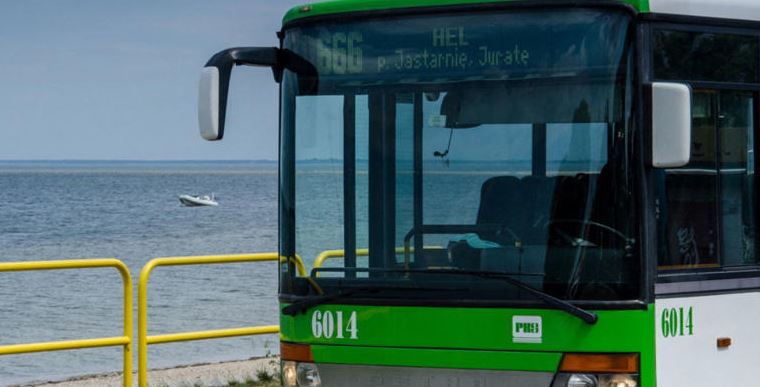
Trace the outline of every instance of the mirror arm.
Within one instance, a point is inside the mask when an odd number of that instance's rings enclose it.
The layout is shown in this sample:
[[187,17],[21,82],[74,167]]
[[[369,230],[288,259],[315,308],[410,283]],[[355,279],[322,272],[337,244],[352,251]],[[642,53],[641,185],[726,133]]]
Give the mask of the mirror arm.
[[288,49],[281,49],[279,52],[280,65],[279,72],[279,79],[277,79],[277,70],[275,70],[275,78],[279,83],[282,78],[282,68],[287,69],[296,74],[298,79],[298,85],[300,94],[316,94],[318,90],[318,72],[316,67],[310,62],[301,56]]

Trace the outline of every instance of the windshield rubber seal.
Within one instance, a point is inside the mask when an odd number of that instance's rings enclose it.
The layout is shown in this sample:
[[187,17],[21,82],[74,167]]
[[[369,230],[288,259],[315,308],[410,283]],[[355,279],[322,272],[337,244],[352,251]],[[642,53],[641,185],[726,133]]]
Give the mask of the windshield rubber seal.
[[556,1],[548,0],[539,1],[519,1],[499,3],[488,3],[417,7],[399,8],[378,10],[358,11],[308,16],[284,23],[278,35],[282,36],[289,29],[311,25],[334,22],[350,23],[356,21],[363,21],[395,17],[418,16],[426,16],[446,14],[477,13],[484,12],[539,9],[539,10],[575,8],[580,9],[609,9],[627,12],[634,19],[639,13],[632,5],[610,0],[597,1],[583,0]]

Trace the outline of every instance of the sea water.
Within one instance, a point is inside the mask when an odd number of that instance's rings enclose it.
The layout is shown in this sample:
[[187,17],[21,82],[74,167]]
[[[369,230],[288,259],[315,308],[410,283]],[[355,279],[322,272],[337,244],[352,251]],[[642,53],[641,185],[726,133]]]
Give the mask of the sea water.
[[[0,262],[110,257],[118,258],[128,265],[133,275],[136,289],[140,269],[150,258],[166,256],[268,252],[277,250],[277,163],[248,162],[0,162]],[[95,270],[0,273],[0,345],[115,336],[122,336],[122,281],[114,269]],[[151,276],[149,292],[149,334],[156,334],[274,324],[278,324],[276,268],[274,262],[209,266],[160,267]],[[85,374],[121,370],[122,352],[120,347],[8,356],[0,356],[0,386],[42,380],[53,380]],[[202,362],[250,358],[278,351],[276,335],[150,346],[149,357],[150,368]],[[205,194],[214,192],[220,207],[182,207],[176,196],[180,194]]]

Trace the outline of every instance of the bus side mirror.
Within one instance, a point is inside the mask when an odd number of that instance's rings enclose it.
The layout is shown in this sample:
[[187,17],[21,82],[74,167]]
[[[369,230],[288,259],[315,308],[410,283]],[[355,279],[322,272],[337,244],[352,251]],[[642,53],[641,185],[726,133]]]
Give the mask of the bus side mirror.
[[223,137],[230,77],[232,68],[236,65],[264,66],[275,69],[279,68],[279,49],[275,47],[243,47],[224,50],[214,55],[202,70],[199,87],[198,106],[198,117],[201,136],[205,139],[211,141],[219,140]]
[[656,168],[672,168],[681,167],[688,164],[690,158],[691,144],[691,127],[692,123],[691,104],[691,91],[688,85],[676,83],[662,83],[658,82],[651,85],[651,136],[652,142],[651,146],[652,152],[651,158],[652,166]]
[[244,65],[270,67],[274,73],[275,81],[280,82],[282,78],[283,69],[287,69],[295,73],[298,78],[299,91],[303,94],[316,93],[318,84],[318,76],[316,67],[309,61],[289,50],[272,47],[241,47],[224,50],[214,55],[207,63],[202,71],[199,85],[198,108],[198,117],[201,137],[212,142],[223,138],[230,77],[232,68],[236,65]]

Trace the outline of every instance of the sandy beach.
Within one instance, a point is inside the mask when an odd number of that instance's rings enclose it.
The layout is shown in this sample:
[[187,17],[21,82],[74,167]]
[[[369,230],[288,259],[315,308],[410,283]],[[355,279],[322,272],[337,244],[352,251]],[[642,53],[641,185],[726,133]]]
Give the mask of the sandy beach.
[[[149,387],[192,387],[197,386],[208,387],[227,386],[234,381],[240,382],[253,380],[257,380],[257,374],[263,370],[273,375],[279,371],[279,358],[271,357],[219,363],[199,364],[162,369],[151,370],[149,374]],[[120,373],[108,373],[110,374],[89,375],[61,381],[41,381],[30,384],[14,385],[9,387],[124,387]],[[137,386],[137,374],[134,378],[134,385]]]

